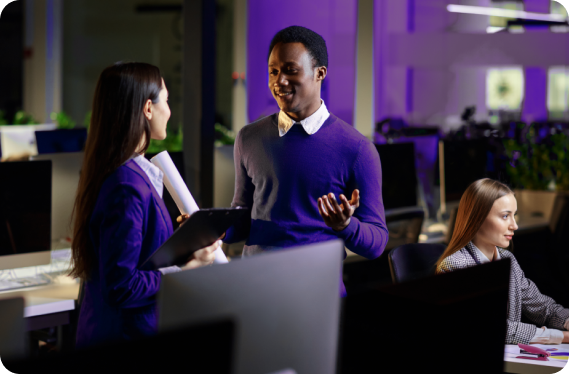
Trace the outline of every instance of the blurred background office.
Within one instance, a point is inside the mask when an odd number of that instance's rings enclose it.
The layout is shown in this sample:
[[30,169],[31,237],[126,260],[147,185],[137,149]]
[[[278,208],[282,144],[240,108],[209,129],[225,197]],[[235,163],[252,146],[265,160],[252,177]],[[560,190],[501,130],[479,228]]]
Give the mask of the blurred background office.
[[[569,29],[566,0],[291,0],[283,4],[265,0],[20,0],[9,3],[0,16],[0,148],[2,160],[52,160],[51,244],[44,251],[69,249],[68,215],[80,167],[82,145],[87,135],[92,97],[100,71],[116,61],[143,61],[159,66],[170,94],[169,104],[172,111],[166,141],[152,141],[148,156],[168,149],[200,207],[229,207],[233,196],[233,143],[236,133],[249,123],[279,110],[267,86],[267,52],[271,38],[278,30],[291,25],[305,26],[324,36],[328,47],[329,61],[328,75],[322,86],[322,97],[329,110],[376,143],[383,169],[383,195],[390,235],[387,251],[406,243],[447,243],[452,233],[455,212],[463,191],[472,181],[485,177],[501,180],[517,190],[519,231],[515,235],[513,250],[528,278],[534,280],[545,294],[568,306],[569,222]],[[350,253],[343,266],[346,288],[371,280],[392,282],[387,255],[370,262]],[[165,199],[172,217],[178,216],[177,208],[165,190]],[[240,245],[226,246],[227,255],[239,259]],[[11,179],[0,176],[0,184],[9,185]]]

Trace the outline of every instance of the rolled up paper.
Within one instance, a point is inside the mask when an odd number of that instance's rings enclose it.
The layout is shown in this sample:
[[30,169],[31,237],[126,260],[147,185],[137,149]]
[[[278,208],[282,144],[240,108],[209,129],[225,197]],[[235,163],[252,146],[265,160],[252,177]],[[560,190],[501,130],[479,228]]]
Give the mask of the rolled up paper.
[[[150,161],[162,171],[164,175],[163,179],[165,185],[181,213],[190,215],[199,210],[194,198],[193,197],[172,160],[167,151],[163,151],[153,157]],[[215,257],[214,264],[227,263],[228,261],[220,246],[214,253]]]

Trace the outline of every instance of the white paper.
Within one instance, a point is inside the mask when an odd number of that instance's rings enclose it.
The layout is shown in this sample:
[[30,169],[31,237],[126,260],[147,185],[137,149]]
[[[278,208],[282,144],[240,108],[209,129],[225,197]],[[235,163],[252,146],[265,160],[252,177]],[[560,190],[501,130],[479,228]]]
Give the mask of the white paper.
[[[199,208],[177,169],[167,151],[163,151],[155,156],[150,161],[164,173],[164,184],[172,197],[181,213],[190,215],[199,210]],[[214,253],[215,257],[214,264],[227,263],[228,261],[220,246]]]

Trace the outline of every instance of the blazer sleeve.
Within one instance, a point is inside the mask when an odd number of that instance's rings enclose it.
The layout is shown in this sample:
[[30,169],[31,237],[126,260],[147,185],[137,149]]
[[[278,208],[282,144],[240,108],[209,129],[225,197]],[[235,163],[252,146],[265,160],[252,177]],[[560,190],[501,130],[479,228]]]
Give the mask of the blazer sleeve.
[[508,319],[507,321],[506,344],[515,344],[513,345],[522,344],[528,344],[532,340],[536,333],[536,326],[531,324],[513,321]]
[[[354,189],[360,189],[360,205],[355,211],[348,226],[343,230],[337,233],[338,237],[344,240],[346,247],[358,254],[369,259],[374,259],[381,255],[388,241],[388,231],[385,220],[384,206],[382,196],[382,175],[379,155],[374,145],[366,139],[361,141],[357,157],[354,164]],[[352,196],[346,196],[349,200]]]
[[[235,191],[233,200],[231,204],[232,207],[246,207],[252,210],[253,202],[253,197],[255,188],[251,178],[248,174],[243,162],[243,156],[242,152],[243,148],[243,131],[240,131],[236,137],[234,149],[235,184]],[[251,224],[251,220],[250,215],[244,218],[237,224],[232,226],[226,231],[226,235],[223,241],[227,243],[232,243],[241,241],[247,239],[249,235]]]
[[105,213],[100,226],[99,251],[99,272],[103,297],[109,305],[123,307],[141,306],[153,303],[160,284],[161,276],[160,271],[143,271],[136,269],[140,259],[143,237],[144,223],[148,213],[145,198],[135,184],[119,183],[107,195],[103,203]]
[[512,257],[512,267],[518,279],[522,298],[522,313],[538,326],[545,326],[556,329],[563,330],[565,322],[569,317],[569,310],[558,304],[550,297],[542,294],[537,287],[534,282],[525,277],[525,275],[516,260]]

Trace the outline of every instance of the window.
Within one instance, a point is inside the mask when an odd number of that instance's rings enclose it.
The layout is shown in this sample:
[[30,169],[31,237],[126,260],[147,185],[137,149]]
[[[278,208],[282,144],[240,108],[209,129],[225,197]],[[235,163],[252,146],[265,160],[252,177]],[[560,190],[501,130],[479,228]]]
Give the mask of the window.
[[[514,22],[515,18],[510,18],[494,16],[489,16],[489,23],[487,29],[487,33],[493,33],[498,32],[506,28],[509,20]],[[493,8],[512,10],[523,11],[524,9],[524,3],[517,1],[501,1],[499,2],[491,2],[490,5]],[[524,30],[522,26],[513,26],[509,28],[509,32],[523,32]]]
[[548,71],[548,82],[547,105],[549,117],[558,119],[563,118],[565,113],[569,110],[568,106],[569,78],[569,67],[561,66],[550,67]]
[[499,68],[491,68],[487,70],[486,77],[486,105],[488,110],[520,111],[524,95],[524,75],[522,67],[503,67]]

